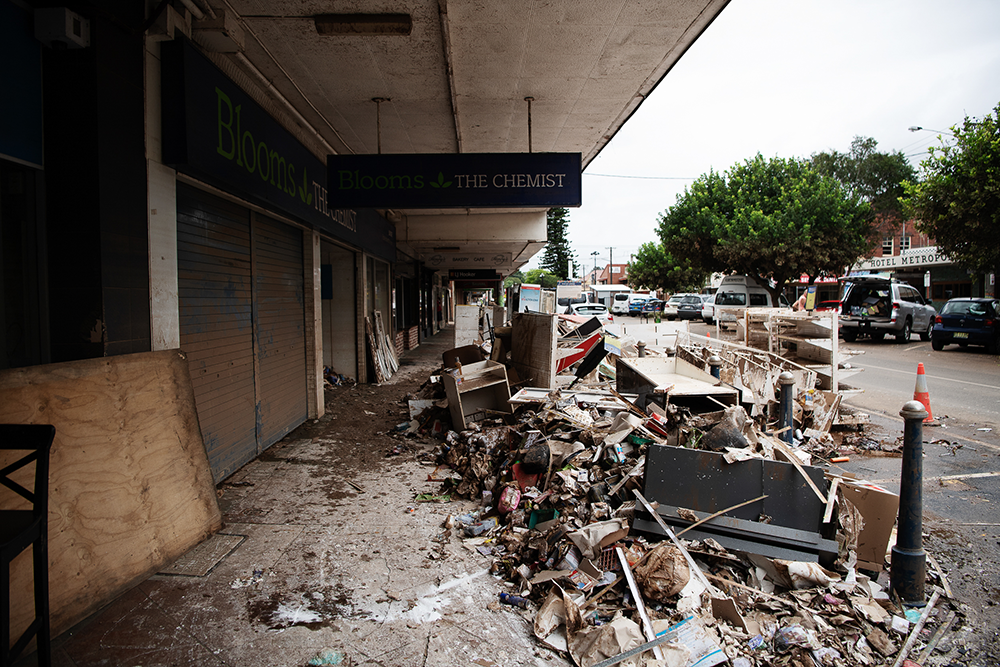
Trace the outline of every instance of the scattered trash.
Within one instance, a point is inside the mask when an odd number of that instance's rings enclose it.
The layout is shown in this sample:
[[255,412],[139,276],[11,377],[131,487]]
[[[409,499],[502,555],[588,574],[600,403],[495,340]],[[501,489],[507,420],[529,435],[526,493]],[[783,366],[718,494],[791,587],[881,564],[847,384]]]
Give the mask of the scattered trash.
[[[534,612],[534,631],[539,643],[568,655],[581,667],[639,664],[655,656],[658,665],[707,667],[725,662],[742,667],[766,664],[840,666],[889,664],[900,652],[897,641],[910,631],[912,615],[887,593],[887,556],[899,498],[879,486],[816,466],[814,462],[845,462],[858,450],[900,451],[901,439],[881,443],[861,433],[830,434],[833,427],[864,425],[866,416],[840,413],[841,394],[825,389],[831,367],[798,366],[794,358],[713,339],[677,335],[670,352],[646,346],[641,360],[634,340],[602,330],[600,322],[516,315],[507,340],[534,339],[531,349],[513,346],[508,367],[483,350],[447,367],[406,402],[410,420],[403,436],[439,433],[437,446],[424,459],[437,490],[416,496],[420,503],[461,497],[475,501],[479,510],[449,517],[444,525],[490,562],[489,571],[513,588],[499,602]],[[786,370],[795,376],[793,444],[777,439],[777,377]],[[540,378],[550,386],[522,386],[511,396],[519,377]],[[708,358],[722,358],[720,379],[709,374]],[[817,318],[796,318],[795,327],[817,327]],[[545,331],[554,337],[552,347],[536,344]],[[587,361],[594,348],[604,353]]]
[[234,589],[243,588],[259,584],[263,580],[264,574],[263,570],[259,569],[255,569],[250,577],[235,580],[230,583],[230,587]]
[[499,596],[500,602],[512,606],[517,606],[523,608],[528,608],[528,599],[508,593],[500,593]]
[[308,661],[308,666],[341,665],[346,664],[347,656],[341,651],[328,649]]

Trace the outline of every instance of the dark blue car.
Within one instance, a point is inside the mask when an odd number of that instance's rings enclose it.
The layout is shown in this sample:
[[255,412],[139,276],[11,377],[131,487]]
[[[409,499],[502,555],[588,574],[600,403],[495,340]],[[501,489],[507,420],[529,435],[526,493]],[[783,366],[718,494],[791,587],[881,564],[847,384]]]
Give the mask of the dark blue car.
[[948,301],[936,317],[931,336],[932,348],[937,351],[942,350],[945,345],[954,344],[964,347],[971,345],[986,346],[989,354],[1000,354],[1000,301],[989,298],[956,298]]

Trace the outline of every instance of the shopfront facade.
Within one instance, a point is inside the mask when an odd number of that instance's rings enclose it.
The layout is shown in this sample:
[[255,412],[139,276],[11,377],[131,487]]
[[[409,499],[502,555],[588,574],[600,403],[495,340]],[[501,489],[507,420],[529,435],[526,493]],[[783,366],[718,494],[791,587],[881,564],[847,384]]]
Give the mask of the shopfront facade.
[[325,166],[186,38],[156,44],[147,52],[147,75],[161,85],[147,87],[149,108],[161,110],[160,122],[149,119],[150,151],[150,188],[175,215],[150,215],[152,257],[176,257],[176,262],[164,260],[163,270],[153,277],[153,293],[177,296],[153,303],[153,346],[180,347],[188,356],[205,445],[216,479],[223,479],[309,418],[322,417],[324,376],[328,372],[364,382],[368,379],[365,327],[377,319],[391,328],[391,269],[395,256],[394,227],[374,210],[330,209],[325,196]]

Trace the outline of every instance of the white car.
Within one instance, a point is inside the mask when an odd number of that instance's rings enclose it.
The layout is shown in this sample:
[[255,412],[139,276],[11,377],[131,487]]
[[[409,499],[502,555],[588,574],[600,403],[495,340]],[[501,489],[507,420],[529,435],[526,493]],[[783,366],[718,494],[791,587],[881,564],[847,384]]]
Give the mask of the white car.
[[701,311],[701,317],[704,322],[711,325],[714,321],[714,306],[715,294],[707,294],[702,296],[703,298],[703,303]]
[[579,303],[571,304],[565,312],[565,314],[586,317],[596,317],[603,322],[613,322],[613,317],[605,304],[589,302],[591,303]]
[[685,293],[679,293],[671,296],[664,305],[663,312],[664,317],[669,320],[675,320],[677,317],[677,307],[684,298],[691,296],[699,297],[701,295]]

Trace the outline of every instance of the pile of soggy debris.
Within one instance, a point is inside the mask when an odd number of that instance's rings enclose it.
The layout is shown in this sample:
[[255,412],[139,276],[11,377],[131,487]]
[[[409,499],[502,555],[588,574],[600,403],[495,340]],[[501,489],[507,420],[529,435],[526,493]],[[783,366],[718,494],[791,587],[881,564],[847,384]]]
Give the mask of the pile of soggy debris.
[[[438,382],[429,382],[408,430],[432,430],[444,438],[433,452],[435,469],[428,479],[441,482],[433,501],[456,496],[477,500],[478,511],[450,517],[446,528],[491,561],[491,570],[512,587],[500,600],[531,619],[537,640],[583,667],[618,664],[651,666],[852,665],[921,665],[948,646],[948,633],[957,615],[944,572],[928,571],[926,605],[903,604],[889,584],[888,557],[899,498],[882,488],[811,464],[837,453],[826,431],[808,427],[800,404],[798,437],[787,443],[775,434],[773,404],[751,416],[742,402],[715,399],[682,405],[670,401],[671,384],[661,393],[627,394],[622,379],[638,367],[618,356],[616,388],[605,386],[598,370],[581,389],[521,389],[510,399],[511,411],[485,409],[478,398],[474,419],[454,410],[459,387],[478,392],[504,374],[487,361],[444,368]],[[476,364],[488,364],[491,381],[477,374]],[[447,429],[447,408],[458,429]],[[726,388],[713,378],[709,385]]]

